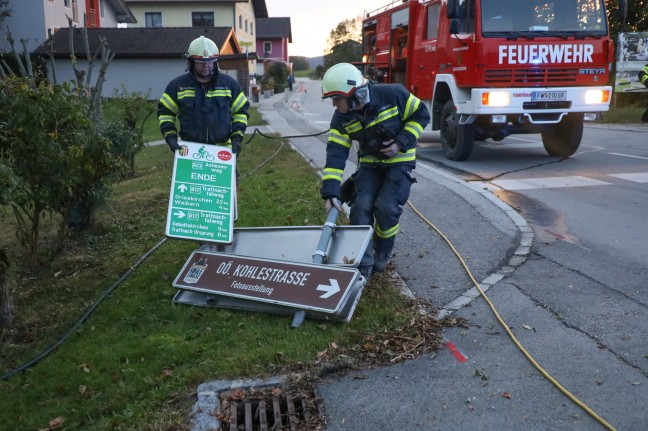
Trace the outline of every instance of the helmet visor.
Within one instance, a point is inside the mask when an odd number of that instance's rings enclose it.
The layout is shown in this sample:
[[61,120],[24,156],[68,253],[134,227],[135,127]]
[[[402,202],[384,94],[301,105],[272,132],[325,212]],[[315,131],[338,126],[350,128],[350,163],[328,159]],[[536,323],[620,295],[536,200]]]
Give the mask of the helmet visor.
[[198,63],[213,63],[217,61],[219,59],[216,57],[208,58],[192,56],[190,58],[194,61]]

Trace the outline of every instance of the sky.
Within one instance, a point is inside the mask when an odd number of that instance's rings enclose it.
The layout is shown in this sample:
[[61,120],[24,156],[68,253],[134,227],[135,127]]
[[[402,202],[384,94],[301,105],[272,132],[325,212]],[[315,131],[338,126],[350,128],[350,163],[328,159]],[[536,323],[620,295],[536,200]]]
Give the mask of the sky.
[[323,55],[327,45],[327,40],[330,33],[339,23],[347,19],[352,19],[358,16],[363,16],[365,11],[373,11],[390,3],[391,0],[265,0],[269,17],[291,17],[292,42],[288,49],[289,55],[294,56],[314,57]]

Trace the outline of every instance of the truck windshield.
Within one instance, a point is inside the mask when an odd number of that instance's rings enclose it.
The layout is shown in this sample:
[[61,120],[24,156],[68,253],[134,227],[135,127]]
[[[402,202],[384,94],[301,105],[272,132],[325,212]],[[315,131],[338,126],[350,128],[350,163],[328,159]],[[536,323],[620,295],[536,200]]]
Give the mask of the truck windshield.
[[607,29],[604,0],[557,0],[553,1],[537,0],[526,1],[514,0],[481,0],[481,21],[482,33],[483,37],[532,38],[537,36],[576,37],[600,37],[607,35]]

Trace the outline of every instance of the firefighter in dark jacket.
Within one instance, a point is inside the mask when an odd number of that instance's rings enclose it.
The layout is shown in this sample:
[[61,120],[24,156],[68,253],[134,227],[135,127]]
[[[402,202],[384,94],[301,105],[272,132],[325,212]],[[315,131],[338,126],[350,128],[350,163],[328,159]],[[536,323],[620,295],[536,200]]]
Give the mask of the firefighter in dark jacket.
[[[639,78],[640,82],[646,86],[648,89],[648,64],[645,64],[639,74]],[[648,123],[648,106],[642,116],[641,121],[645,123]]]
[[365,79],[356,67],[348,63],[340,63],[330,68],[324,76],[322,86],[323,98],[332,98],[336,110],[332,118],[326,151],[327,155],[321,190],[327,212],[334,206],[340,210],[340,189],[345,166],[353,141],[358,141],[358,169],[355,175],[355,186],[356,196],[350,210],[350,220],[353,225],[370,225],[374,227],[374,237],[359,265],[360,273],[368,278],[373,271],[380,272],[385,270],[393,248],[403,206],[407,202],[412,184],[416,182],[411,172],[415,168],[417,139],[431,119],[426,105],[399,84],[374,84]]
[[[230,146],[235,154],[239,152],[247,125],[249,103],[238,84],[232,77],[219,72],[217,62],[219,55],[218,46],[211,40],[202,36],[191,42],[186,55],[188,62],[188,73],[178,77],[170,82],[158,103],[158,117],[160,129],[165,140],[172,152],[181,148],[178,142],[178,134],[182,140],[201,143]],[[179,120],[179,133],[176,127],[176,119]]]

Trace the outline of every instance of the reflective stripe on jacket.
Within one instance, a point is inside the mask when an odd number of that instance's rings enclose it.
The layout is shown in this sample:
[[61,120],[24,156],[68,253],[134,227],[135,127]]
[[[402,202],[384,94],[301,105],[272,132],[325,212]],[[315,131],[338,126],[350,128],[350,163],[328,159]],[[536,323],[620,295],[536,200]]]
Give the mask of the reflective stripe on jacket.
[[[247,125],[249,103],[235,79],[221,72],[208,83],[200,83],[192,74],[188,73],[171,81],[158,103],[158,117],[160,129],[164,137],[170,134],[179,134],[182,139],[188,141],[211,144],[229,144],[231,137],[242,141]],[[176,119],[179,120],[179,132],[176,126]]]
[[[357,141],[359,145],[358,155],[360,164],[376,164],[387,165],[402,164],[415,165],[417,140],[430,120],[430,114],[425,104],[399,84],[369,84],[370,92],[370,103],[360,111],[353,111],[343,114],[336,111],[332,118],[327,146],[327,155],[321,190],[322,198],[338,197],[345,165],[353,141]],[[389,131],[400,148],[400,152],[391,158],[380,159],[367,152],[367,143],[373,139],[387,140],[379,137],[381,129]]]

